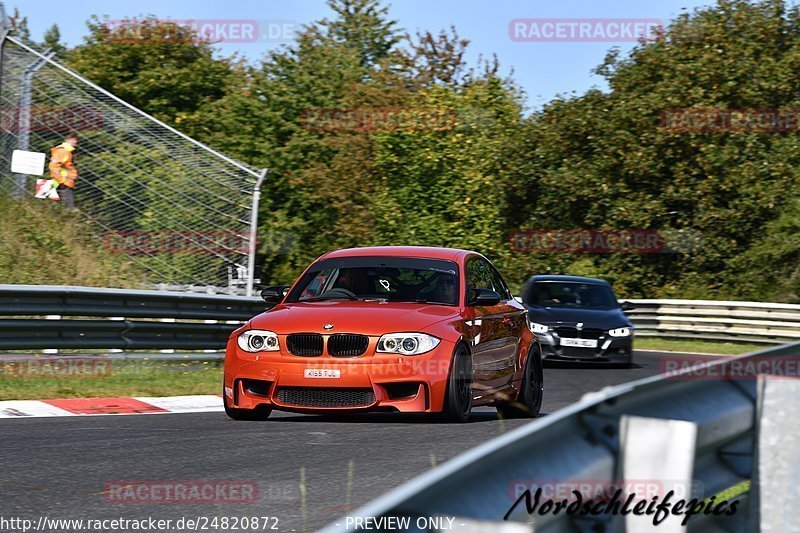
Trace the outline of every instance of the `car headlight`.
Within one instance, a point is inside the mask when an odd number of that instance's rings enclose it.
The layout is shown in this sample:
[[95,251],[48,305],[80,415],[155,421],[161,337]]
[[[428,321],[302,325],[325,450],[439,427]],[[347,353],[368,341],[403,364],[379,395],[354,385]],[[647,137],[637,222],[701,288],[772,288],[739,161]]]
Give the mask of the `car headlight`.
[[242,332],[237,339],[238,347],[245,351],[252,353],[268,351],[279,351],[278,335],[271,331],[253,329]]
[[541,334],[546,333],[549,331],[549,327],[546,325],[541,324],[533,322],[530,322],[530,328],[533,333],[539,333]]
[[393,333],[383,335],[379,340],[377,344],[377,352],[382,353],[398,353],[404,355],[416,355],[428,352],[436,347],[439,343],[440,339],[430,335],[419,333]]
[[627,327],[623,327],[621,328],[613,329],[608,332],[611,337],[624,337],[631,336],[632,332],[631,328]]

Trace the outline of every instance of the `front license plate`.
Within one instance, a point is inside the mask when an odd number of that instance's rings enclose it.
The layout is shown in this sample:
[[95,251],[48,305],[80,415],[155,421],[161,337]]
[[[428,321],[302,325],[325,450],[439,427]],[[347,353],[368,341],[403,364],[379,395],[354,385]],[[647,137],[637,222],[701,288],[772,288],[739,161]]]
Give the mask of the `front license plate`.
[[340,378],[340,370],[332,369],[304,369],[304,378],[323,378],[336,379]]
[[562,338],[560,341],[561,346],[580,347],[592,348],[596,348],[598,343],[597,339],[584,339],[566,338]]

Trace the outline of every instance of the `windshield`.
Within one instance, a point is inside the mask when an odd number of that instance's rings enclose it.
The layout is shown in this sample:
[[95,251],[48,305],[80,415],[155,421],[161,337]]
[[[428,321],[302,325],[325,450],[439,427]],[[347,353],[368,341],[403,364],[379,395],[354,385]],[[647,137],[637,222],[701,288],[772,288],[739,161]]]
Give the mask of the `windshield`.
[[343,300],[429,303],[455,306],[458,302],[458,266],[452,261],[428,259],[381,257],[355,257],[324,260],[317,263],[306,273],[287,298],[287,302],[305,302],[329,300]]
[[569,308],[602,309],[606,310],[618,307],[618,303],[611,289],[607,285],[569,282],[535,282],[528,291],[526,303],[532,306]]

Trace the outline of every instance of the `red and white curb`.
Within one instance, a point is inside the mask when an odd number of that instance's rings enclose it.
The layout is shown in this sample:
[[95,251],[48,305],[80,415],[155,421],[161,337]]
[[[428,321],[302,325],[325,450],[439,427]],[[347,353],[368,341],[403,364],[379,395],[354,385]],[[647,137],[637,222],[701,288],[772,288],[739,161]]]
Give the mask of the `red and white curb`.
[[222,398],[218,395],[189,395],[191,396],[118,398],[84,398],[33,400],[20,400],[0,401],[0,419],[11,418],[110,415],[184,413],[212,412],[223,411]]

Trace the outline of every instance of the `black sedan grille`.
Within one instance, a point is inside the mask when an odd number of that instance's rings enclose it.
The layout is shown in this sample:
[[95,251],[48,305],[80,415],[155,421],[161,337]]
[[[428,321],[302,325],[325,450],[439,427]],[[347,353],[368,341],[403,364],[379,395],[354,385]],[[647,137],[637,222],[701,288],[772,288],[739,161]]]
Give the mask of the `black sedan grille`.
[[581,359],[591,359],[596,357],[600,350],[600,348],[565,347],[561,347],[563,357],[567,357]]
[[559,327],[554,328],[559,337],[589,339],[598,339],[604,335],[605,331],[601,329],[587,328],[579,330],[574,327],[559,326]]
[[366,352],[369,341],[369,337],[363,335],[349,334],[335,334],[329,337],[327,350],[329,355],[335,357],[356,357],[362,355]]
[[304,334],[291,334],[287,336],[287,349],[293,355],[309,357],[318,356],[322,355],[323,351],[323,339],[321,335],[317,334]]
[[372,405],[375,401],[373,389],[361,388],[357,389],[335,388],[328,389],[297,387],[284,387],[278,390],[277,400],[283,404],[301,407],[362,407]]

